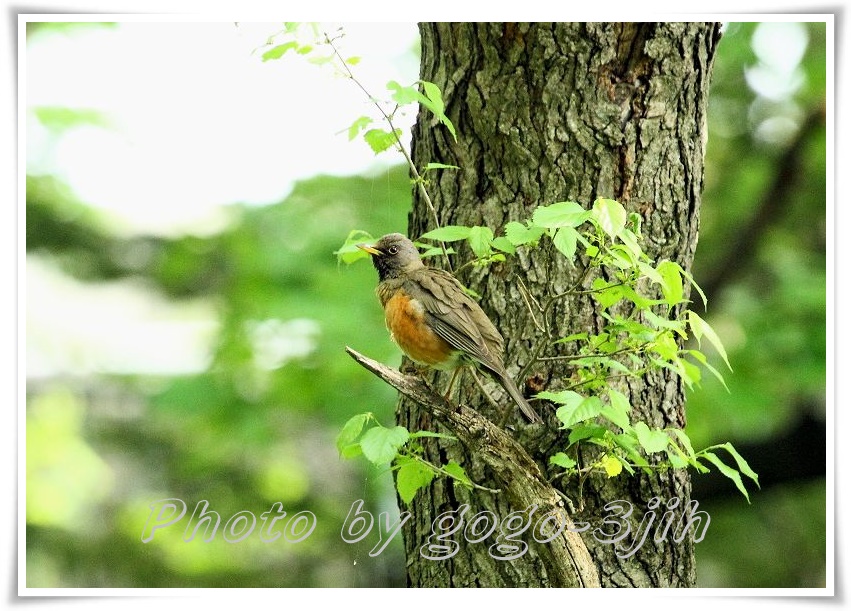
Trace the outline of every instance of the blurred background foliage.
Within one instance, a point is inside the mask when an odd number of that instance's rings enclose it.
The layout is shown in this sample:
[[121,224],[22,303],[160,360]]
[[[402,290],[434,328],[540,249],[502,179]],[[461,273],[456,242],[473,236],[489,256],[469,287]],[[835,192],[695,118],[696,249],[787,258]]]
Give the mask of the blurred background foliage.
[[[281,202],[267,206],[227,205],[219,229],[166,236],[127,231],[108,214],[82,200],[57,176],[35,172],[27,177],[26,208],[27,290],[27,585],[33,587],[404,586],[404,561],[398,540],[376,559],[367,555],[377,536],[349,546],[339,532],[353,502],[362,498],[373,513],[396,510],[390,475],[338,457],[333,438],[350,415],[371,410],[386,424],[393,418],[394,393],[343,354],[346,344],[395,365],[400,356],[388,339],[373,292],[374,272],[366,263],[340,268],[332,254],[353,227],[379,234],[405,230],[411,188],[402,165],[363,176],[319,176],[299,182]],[[710,476],[694,476],[694,496],[713,519],[708,535],[697,547],[700,587],[817,587],[825,584],[825,251],[826,247],[825,28],[823,24],[729,24],[718,49],[710,101],[706,185],[694,274],[709,296],[709,319],[726,344],[735,373],[727,375],[729,393],[711,377],[687,398],[688,430],[696,446],[731,440],[760,474],[763,486],[748,505],[729,483]],[[249,509],[258,519],[256,532],[239,544],[180,540],[189,516],[202,499],[221,516],[221,528],[232,514]],[[259,519],[277,501],[290,515],[309,509],[317,518],[316,532],[298,544],[259,541]],[[84,124],[110,130],[110,118],[88,108],[29,107],[28,113],[56,139]],[[160,530],[149,545],[140,540],[153,501],[175,497],[187,502],[187,515],[179,525]],[[46,23],[30,30],[42,36],[86,36],[92,28]],[[98,360],[85,348],[93,342],[119,348],[108,361]],[[150,354],[162,367],[139,366],[139,353]],[[97,315],[107,309],[126,318]]]

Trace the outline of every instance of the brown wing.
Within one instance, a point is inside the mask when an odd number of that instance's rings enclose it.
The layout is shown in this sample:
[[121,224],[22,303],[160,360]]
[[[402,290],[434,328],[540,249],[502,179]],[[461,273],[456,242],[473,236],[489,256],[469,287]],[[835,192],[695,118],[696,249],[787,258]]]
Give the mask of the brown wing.
[[405,290],[413,297],[423,304],[427,320],[432,329],[455,349],[461,350],[495,372],[504,372],[504,366],[502,360],[503,338],[479,305],[465,293],[460,283],[450,274],[441,270],[426,268],[411,275],[405,286]]

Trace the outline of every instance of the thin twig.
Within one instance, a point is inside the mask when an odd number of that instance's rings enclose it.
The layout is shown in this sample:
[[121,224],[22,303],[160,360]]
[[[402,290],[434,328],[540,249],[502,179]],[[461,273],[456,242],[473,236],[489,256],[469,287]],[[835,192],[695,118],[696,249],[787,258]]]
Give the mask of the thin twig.
[[520,290],[522,296],[525,302],[533,322],[540,332],[544,333],[546,330],[542,323],[539,323],[532,308],[532,301],[535,301],[535,305],[538,307],[539,311],[543,310],[531,294],[522,279],[518,278]]
[[476,372],[475,368],[469,367],[468,369],[474,381],[486,399],[498,414],[501,410],[498,404],[488,391],[487,391]]
[[558,299],[574,293],[577,287],[579,287],[585,280],[593,262],[597,255],[594,256],[586,264],[580,277],[567,291],[550,296],[542,309],[543,323],[543,330],[533,351],[531,357],[521,369],[517,377],[522,382],[535,363],[539,360],[539,356],[541,352],[548,343],[552,341],[552,333],[546,331],[549,327],[548,315],[549,311]]
[[[400,139],[392,118],[356,77],[330,37],[325,33],[325,42],[330,46],[348,78],[356,84],[378,110],[386,121],[400,151],[406,160],[413,175],[419,191],[431,213],[436,229],[441,227],[434,205],[425,187],[425,182]],[[439,241],[447,263],[448,271],[452,272],[452,266],[446,246],[443,241]]]
[[[628,373],[617,374],[605,377],[603,380],[608,382],[608,381],[617,379],[633,377],[637,377],[647,372],[647,368]],[[572,390],[586,385],[596,380],[587,380],[582,382],[577,382],[560,390]]]
[[621,354],[633,352],[638,353],[644,350],[654,342],[647,342],[638,346],[622,348],[609,353],[598,353],[571,355],[562,355],[542,357],[538,358],[538,361],[550,361],[573,360],[580,360],[586,358],[603,358]]

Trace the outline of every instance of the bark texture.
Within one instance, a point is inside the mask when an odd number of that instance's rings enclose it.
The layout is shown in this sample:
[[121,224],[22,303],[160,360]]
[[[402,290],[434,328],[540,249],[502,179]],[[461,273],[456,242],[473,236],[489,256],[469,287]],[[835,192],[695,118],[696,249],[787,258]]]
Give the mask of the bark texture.
[[[418,168],[432,161],[460,166],[461,170],[440,172],[428,185],[441,225],[485,225],[497,231],[509,221],[528,218],[536,206],[572,199],[588,207],[598,196],[616,199],[643,218],[644,251],[657,260],[672,259],[689,271],[697,242],[705,140],[705,118],[709,75],[720,26],[712,23],[646,23],[472,24],[422,24],[422,78],[442,88],[447,114],[457,127],[458,142],[426,112],[420,113],[411,151]],[[461,550],[449,560],[426,560],[420,553],[439,515],[469,503],[469,516],[487,510],[500,517],[528,509],[508,494],[468,491],[441,479],[420,493],[408,509],[414,514],[404,529],[410,586],[494,587],[592,585],[573,578],[583,570],[564,571],[564,555],[552,551],[553,543],[533,544],[524,556],[510,561],[494,559],[488,549],[492,542],[470,543],[456,534]],[[541,335],[521,291],[520,280],[541,304],[578,281],[581,265],[572,265],[547,245],[535,252],[520,248],[517,256],[486,269],[465,267],[458,278],[482,296],[481,304],[506,338],[506,366],[514,375],[529,361]],[[678,587],[694,585],[694,553],[692,539],[648,541],[631,558],[619,559],[615,545],[598,543],[588,530],[581,535],[603,586]],[[627,500],[635,507],[630,520],[635,531],[651,500],[680,498],[681,508],[690,498],[690,483],[685,472],[586,479],[584,485],[554,480],[571,503],[563,503],[575,521],[599,526],[608,501]],[[666,371],[625,383],[621,389],[634,405],[633,417],[660,427],[685,425],[683,388],[676,375]],[[526,427],[516,414],[507,427],[547,479],[558,473],[546,461],[567,443],[555,428],[552,407],[535,405],[551,426]],[[457,441],[428,443],[434,461],[458,460],[477,484],[504,489],[505,473],[494,473],[494,463],[484,458],[481,447]],[[589,295],[574,295],[554,301],[550,319],[556,338],[581,331],[599,332],[603,323]],[[536,361],[518,384],[530,392],[562,389],[572,370],[562,361]],[[398,421],[412,430],[450,427],[446,419],[404,397],[398,408]],[[496,423],[500,419],[469,375],[465,375],[460,389],[462,401]],[[435,227],[431,214],[416,192],[408,233],[415,237]],[[508,460],[509,477],[533,477],[517,461]],[[456,270],[473,255],[462,246],[452,262]],[[497,387],[485,383],[501,404],[507,401]]]

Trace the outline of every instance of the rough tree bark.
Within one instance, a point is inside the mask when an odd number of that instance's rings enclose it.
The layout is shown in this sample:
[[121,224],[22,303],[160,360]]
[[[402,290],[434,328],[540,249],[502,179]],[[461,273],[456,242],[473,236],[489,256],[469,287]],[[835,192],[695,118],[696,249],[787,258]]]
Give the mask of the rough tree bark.
[[[614,198],[643,217],[644,250],[655,259],[669,258],[689,270],[696,246],[703,171],[707,93],[713,56],[721,32],[717,23],[421,24],[422,50],[421,78],[436,83],[443,91],[447,113],[459,132],[457,142],[425,112],[420,114],[413,141],[413,158],[419,167],[431,161],[460,165],[460,171],[443,171],[428,184],[441,225],[486,225],[496,231],[510,221],[528,218],[535,206],[572,199],[588,207],[598,197]],[[508,562],[489,556],[490,541],[472,544],[457,536],[461,549],[452,559],[426,560],[419,552],[428,541],[433,522],[441,514],[469,503],[468,517],[485,509],[500,517],[527,509],[520,497],[467,490],[441,479],[419,494],[410,508],[413,516],[404,529],[410,586],[488,587],[589,585],[616,586],[681,587],[694,585],[694,548],[689,536],[681,542],[649,540],[631,559],[618,558],[614,545],[598,543],[588,530],[581,535],[597,574],[565,570],[563,556],[533,542],[527,554]],[[552,254],[550,245],[534,252],[520,248],[517,256],[487,269],[464,267],[458,278],[482,296],[481,304],[506,337],[506,365],[515,375],[529,360],[539,335],[520,289],[518,278],[540,302],[576,283],[581,267]],[[686,473],[674,472],[588,479],[580,490],[574,482],[554,481],[574,505],[564,504],[573,520],[599,526],[608,501],[625,500],[633,504],[632,526],[635,530],[652,498],[690,500],[690,483]],[[683,387],[675,374],[665,371],[627,382],[622,388],[634,407],[633,417],[658,426],[684,426]],[[508,455],[504,473],[495,473],[494,461],[484,459],[481,446],[466,444],[460,441],[428,443],[428,452],[435,461],[458,460],[477,484],[504,489],[506,478],[538,478]],[[546,481],[556,473],[546,459],[567,445],[553,425],[552,407],[537,403],[538,412],[549,412],[550,427],[526,427],[516,416],[507,429],[532,458]],[[553,334],[562,336],[584,330],[599,332],[602,321],[588,295],[573,295],[554,302]],[[530,391],[559,390],[572,372],[562,361],[537,361],[519,383]],[[398,406],[398,421],[412,430],[459,427],[407,397]],[[460,390],[463,401],[485,417],[499,421],[468,374]],[[433,218],[417,193],[408,228],[413,237],[434,228]],[[452,263],[457,270],[472,254],[463,246]]]

